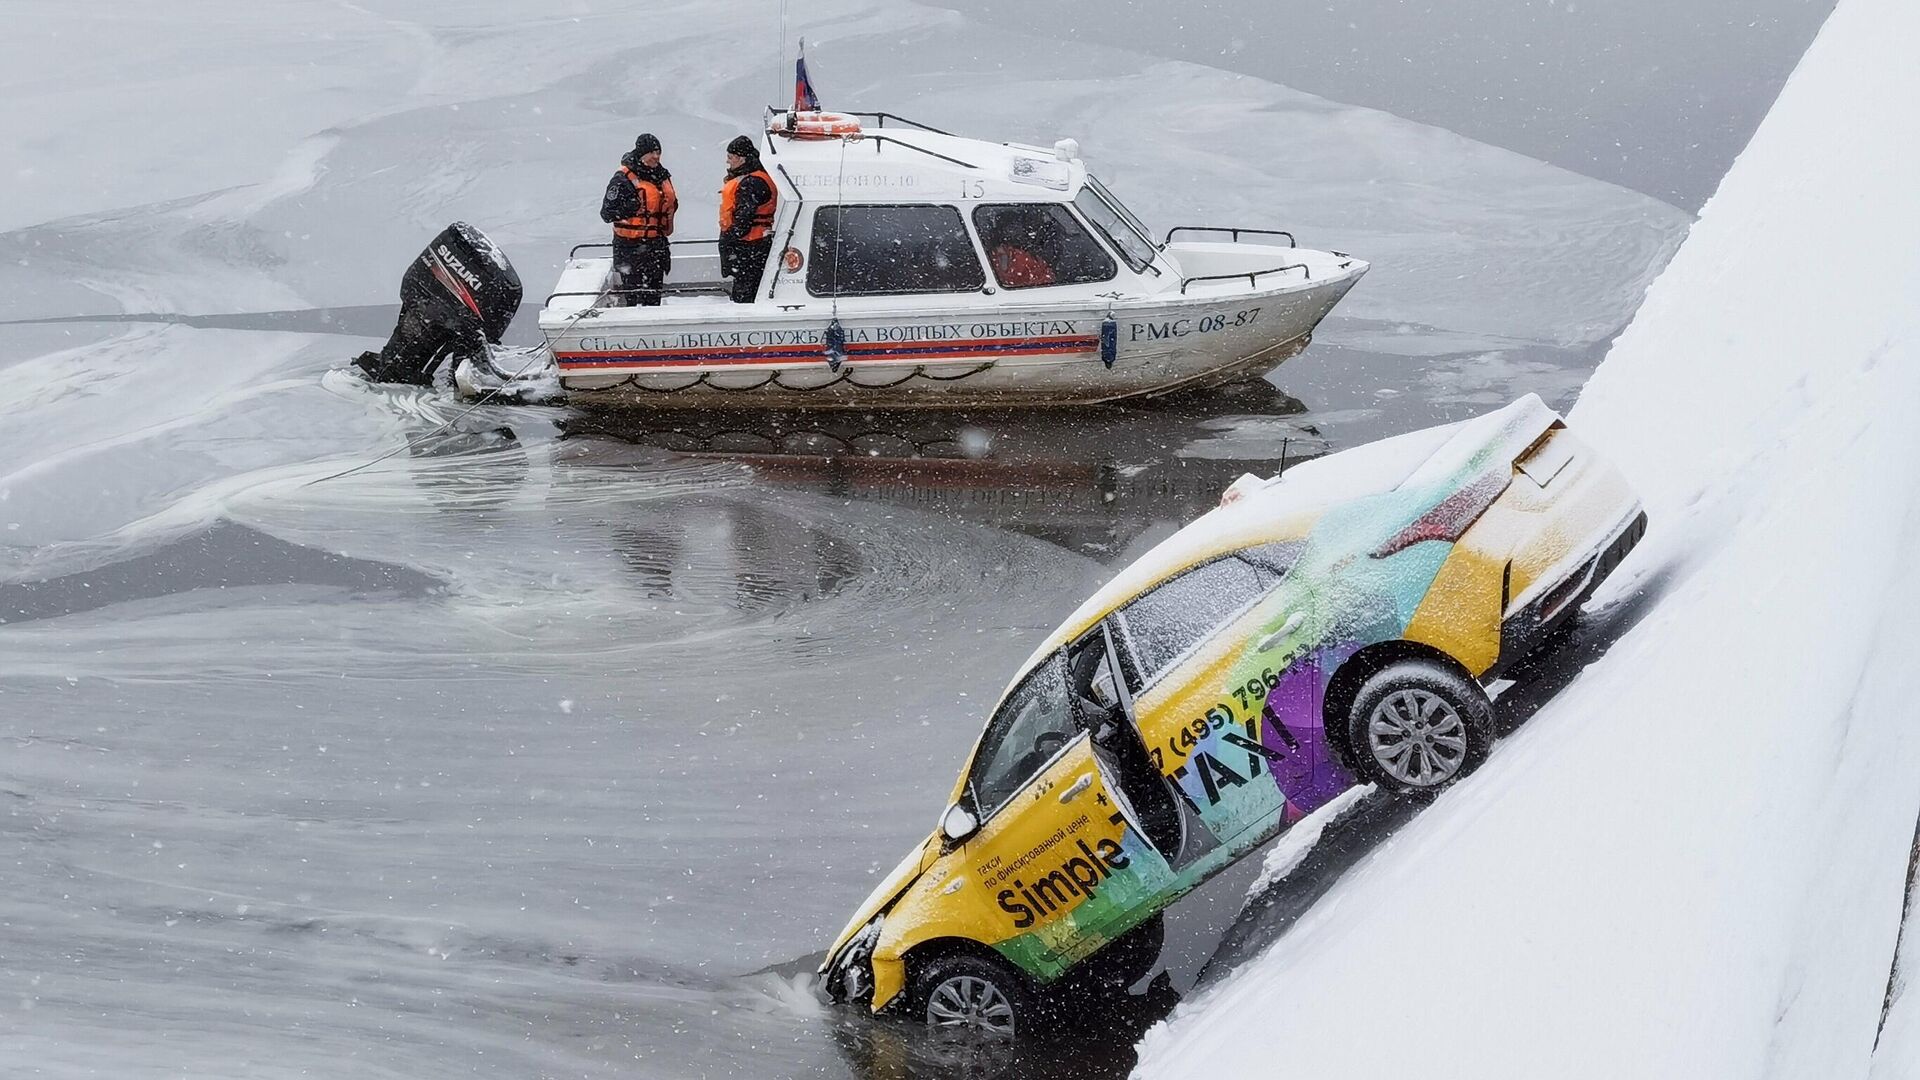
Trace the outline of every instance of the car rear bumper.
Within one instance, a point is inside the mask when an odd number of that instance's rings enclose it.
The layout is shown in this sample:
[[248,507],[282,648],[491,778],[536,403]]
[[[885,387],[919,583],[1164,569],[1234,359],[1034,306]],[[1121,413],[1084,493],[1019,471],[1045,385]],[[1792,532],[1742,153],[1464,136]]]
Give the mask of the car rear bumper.
[[1483,678],[1492,678],[1533,652],[1569,619],[1579,607],[1624,559],[1645,534],[1648,521],[1646,513],[1637,504],[1633,510],[1588,557],[1577,563],[1569,573],[1553,586],[1542,591],[1502,621],[1499,661]]

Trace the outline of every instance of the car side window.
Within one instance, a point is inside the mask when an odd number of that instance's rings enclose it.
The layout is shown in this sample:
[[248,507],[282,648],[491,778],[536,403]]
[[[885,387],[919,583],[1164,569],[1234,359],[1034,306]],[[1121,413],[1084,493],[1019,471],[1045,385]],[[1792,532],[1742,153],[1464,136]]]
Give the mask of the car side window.
[[978,815],[984,821],[1037,774],[1052,758],[1081,732],[1069,698],[1064,653],[1057,651],[1028,674],[1004,700],[983,735],[970,780]]
[[1290,571],[1307,544],[1304,540],[1285,540],[1258,545],[1236,552],[1236,557],[1251,564],[1266,584],[1275,584]]
[[974,291],[985,287],[984,272],[959,211],[955,207],[932,205],[885,205],[881,206],[822,206],[814,213],[806,282],[809,293],[816,296],[843,296]]
[[1118,264],[1064,206],[1053,202],[976,206],[972,215],[998,285],[1004,289],[1095,283],[1116,277]]
[[1231,554],[1187,571],[1153,588],[1121,609],[1116,618],[1132,654],[1136,693],[1145,688],[1235,614],[1247,608],[1281,579],[1283,572]]

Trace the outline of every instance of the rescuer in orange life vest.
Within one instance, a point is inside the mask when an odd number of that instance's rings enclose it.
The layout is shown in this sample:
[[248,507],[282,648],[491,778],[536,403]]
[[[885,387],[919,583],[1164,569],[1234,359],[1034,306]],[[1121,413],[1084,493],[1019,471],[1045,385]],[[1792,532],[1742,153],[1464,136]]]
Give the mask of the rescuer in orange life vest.
[[622,157],[622,166],[608,182],[601,210],[602,219],[613,225],[613,266],[623,292],[614,294],[644,307],[661,304],[661,290],[671,264],[670,243],[678,200],[669,172],[660,165],[661,142],[649,132],[636,138],[634,149]]
[[761,164],[758,147],[744,134],[733,139],[727,146],[727,173],[721,189],[719,212],[721,274],[732,278],[731,297],[735,303],[752,303],[773,245],[772,229],[776,203],[775,185]]
[[1012,221],[1005,221],[998,230],[989,249],[989,259],[996,278],[1002,288],[1013,289],[1052,285],[1055,281],[1053,267],[1041,253],[1049,246],[1037,230],[1021,227]]

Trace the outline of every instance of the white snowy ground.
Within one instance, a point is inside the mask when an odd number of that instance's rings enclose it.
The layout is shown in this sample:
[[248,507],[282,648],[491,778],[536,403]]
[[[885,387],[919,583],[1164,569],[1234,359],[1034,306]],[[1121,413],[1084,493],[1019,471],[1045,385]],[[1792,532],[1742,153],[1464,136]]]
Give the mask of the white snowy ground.
[[1625,468],[1644,496],[1653,528],[1596,604],[1628,606],[1629,631],[1467,781],[1405,827],[1269,951],[1147,1035],[1137,1075],[1158,1080],[1276,1075],[1324,1077],[1920,1077],[1920,968],[1912,942],[1875,1052],[1920,799],[1920,499],[1920,216],[1912,198],[1920,138],[1910,114],[1920,81],[1906,44],[1920,37],[1920,10],[1908,0],[1843,0],[1749,146],[1582,396],[1570,422]]

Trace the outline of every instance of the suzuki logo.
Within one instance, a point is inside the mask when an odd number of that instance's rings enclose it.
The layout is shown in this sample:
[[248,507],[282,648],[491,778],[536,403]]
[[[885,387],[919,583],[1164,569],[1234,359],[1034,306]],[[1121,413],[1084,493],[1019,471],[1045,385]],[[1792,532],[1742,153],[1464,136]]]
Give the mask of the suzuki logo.
[[481,288],[481,282],[478,276],[467,270],[464,266],[449,250],[445,244],[438,245],[437,252],[444,263],[472,288],[477,290]]

